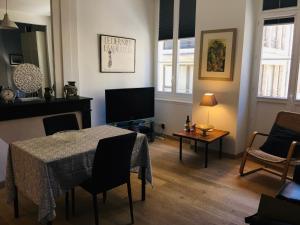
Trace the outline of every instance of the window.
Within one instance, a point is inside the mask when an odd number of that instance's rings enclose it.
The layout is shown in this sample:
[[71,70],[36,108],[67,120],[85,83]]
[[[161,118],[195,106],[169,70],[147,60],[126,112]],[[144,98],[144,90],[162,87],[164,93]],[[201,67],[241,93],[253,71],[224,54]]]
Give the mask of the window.
[[296,96],[296,100],[298,100],[299,102],[300,98],[300,61],[298,64],[298,79],[297,83]]
[[158,46],[158,63],[157,90],[160,92],[172,92],[172,74],[173,54],[173,41],[171,40],[167,40],[165,41],[159,41]]
[[294,18],[293,17],[289,18],[282,18],[267,20],[264,21],[263,34],[260,69],[259,77],[258,94],[259,97],[267,97],[276,98],[287,99],[291,67],[292,53],[294,30]]
[[[195,37],[195,20],[196,0],[160,0],[159,27],[159,35],[157,61],[157,70],[156,83],[158,92],[163,92],[175,95],[187,95],[191,97],[193,85],[194,61]],[[173,21],[178,21],[178,31],[175,31],[173,25]],[[177,12],[173,9],[179,6],[179,12]]]
[[263,10],[270,10],[284,8],[292,7],[296,7],[297,5],[297,0],[264,0],[263,3]]
[[176,93],[187,94],[192,94],[193,79],[194,65],[194,54],[195,42],[195,38],[186,38],[184,39],[180,39],[178,42],[179,49],[178,54],[178,64],[176,80]]

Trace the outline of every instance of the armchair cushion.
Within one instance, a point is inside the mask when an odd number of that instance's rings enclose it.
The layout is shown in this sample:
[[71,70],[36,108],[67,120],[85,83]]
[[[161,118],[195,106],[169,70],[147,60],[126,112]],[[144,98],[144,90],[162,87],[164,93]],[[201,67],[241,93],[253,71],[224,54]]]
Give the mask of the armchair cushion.
[[[269,154],[271,154],[280,157],[285,158],[287,157],[290,146],[293,141],[300,141],[300,133],[298,133],[294,131],[280,126],[275,123],[272,128],[270,133],[266,141],[260,148],[263,151]],[[296,152],[300,149],[297,145],[295,152]]]

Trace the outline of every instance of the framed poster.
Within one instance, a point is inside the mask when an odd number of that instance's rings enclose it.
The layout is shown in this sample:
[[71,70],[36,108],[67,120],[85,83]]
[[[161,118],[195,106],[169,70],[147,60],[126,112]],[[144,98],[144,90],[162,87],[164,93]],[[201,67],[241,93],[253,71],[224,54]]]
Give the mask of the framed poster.
[[199,79],[214,80],[219,80],[232,81],[234,72],[235,53],[236,43],[237,29],[227,29],[206,31],[202,31],[201,38],[200,56]]
[[135,73],[136,41],[135,39],[115,36],[105,35],[100,35],[100,72],[105,73]]

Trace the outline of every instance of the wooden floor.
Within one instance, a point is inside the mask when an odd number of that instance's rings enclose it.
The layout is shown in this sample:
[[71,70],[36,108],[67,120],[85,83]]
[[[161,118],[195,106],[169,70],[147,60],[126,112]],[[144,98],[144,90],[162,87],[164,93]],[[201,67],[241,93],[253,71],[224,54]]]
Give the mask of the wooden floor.
[[[188,145],[184,145],[183,163],[178,161],[178,142],[171,140],[164,140],[150,144],[150,150],[152,162],[154,186],[147,185],[147,199],[144,203],[140,201],[140,182],[135,174],[132,175],[135,224],[150,225],[187,225],[191,224],[200,225],[239,225],[244,224],[244,217],[256,212],[260,195],[263,193],[274,196],[280,187],[280,182],[277,177],[261,172],[241,178],[238,174],[239,160],[225,158],[220,161],[215,153],[210,153],[208,169],[203,168],[203,152],[194,153]],[[101,195],[99,199],[100,221],[102,225],[121,225],[129,224],[130,217],[126,191],[125,186],[109,192],[107,201],[105,205],[101,201]],[[64,220],[64,198],[58,199],[57,204],[57,216],[54,225],[87,225],[94,224],[92,208],[92,200],[90,196],[79,188],[76,188],[77,214],[68,221]],[[37,224],[37,207],[29,201],[22,197],[20,199],[20,217],[17,221],[13,217],[13,211],[11,206],[5,203],[5,192],[2,188],[0,192],[0,225],[22,225]]]

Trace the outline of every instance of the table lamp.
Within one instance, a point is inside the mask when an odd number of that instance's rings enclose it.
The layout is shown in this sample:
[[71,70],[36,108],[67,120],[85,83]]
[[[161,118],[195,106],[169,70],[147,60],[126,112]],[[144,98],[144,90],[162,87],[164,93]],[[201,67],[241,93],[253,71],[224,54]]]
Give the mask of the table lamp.
[[[202,97],[200,102],[200,106],[206,106],[210,107],[214,106],[218,104],[214,94],[212,93],[205,93]],[[207,120],[207,124],[203,124],[199,125],[199,129],[203,132],[202,135],[203,136],[207,136],[207,131],[214,128],[213,126],[209,124],[209,111],[208,109]]]

